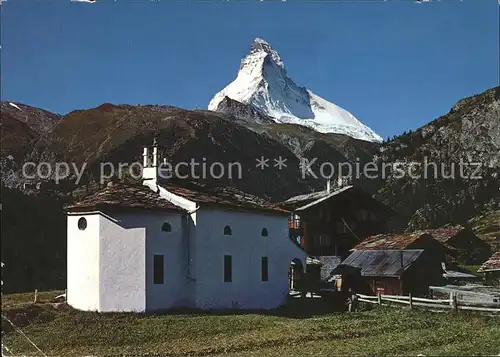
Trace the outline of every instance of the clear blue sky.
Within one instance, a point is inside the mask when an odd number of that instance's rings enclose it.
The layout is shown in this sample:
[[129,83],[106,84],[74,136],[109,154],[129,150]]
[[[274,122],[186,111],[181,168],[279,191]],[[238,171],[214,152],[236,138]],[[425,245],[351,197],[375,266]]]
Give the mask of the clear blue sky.
[[282,55],[290,77],[298,84],[347,109],[382,136],[387,137],[415,128],[447,112],[457,100],[498,85],[499,6],[496,0],[449,0],[420,4],[406,0],[364,3],[289,0],[285,3],[234,0],[228,1],[150,1],[102,0],[101,4],[72,3],[68,0],[8,0],[1,5],[2,46],[1,87],[3,100],[16,101],[61,113],[97,106],[105,102],[136,104],[167,104],[187,108],[206,108],[211,97],[235,77],[241,59],[247,52],[253,37],[263,37]]

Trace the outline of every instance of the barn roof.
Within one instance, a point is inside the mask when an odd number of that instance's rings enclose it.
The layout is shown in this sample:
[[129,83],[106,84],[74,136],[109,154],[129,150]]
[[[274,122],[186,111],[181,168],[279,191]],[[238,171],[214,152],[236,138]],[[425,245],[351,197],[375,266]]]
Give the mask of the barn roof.
[[479,268],[478,272],[479,272],[500,271],[500,251],[497,251]]
[[429,234],[420,231],[418,232],[398,234],[381,234],[373,236],[368,237],[353,248],[352,250],[369,250],[392,249],[405,249],[414,242],[420,238],[424,236],[429,236],[427,237],[432,238]]
[[339,266],[346,266],[361,269],[361,275],[364,276],[389,277],[399,277],[419,258],[423,251],[424,250],[358,250],[360,251],[355,251]]
[[91,209],[97,210],[104,209],[122,209],[126,208],[137,209],[184,212],[184,210],[164,199],[147,187],[141,184],[110,183],[104,188],[86,197],[80,201],[65,207],[68,211],[83,211]]
[[430,234],[431,234],[433,238],[443,243],[445,243],[449,240],[454,237],[463,230],[465,229],[464,227],[460,226],[456,226],[452,227],[446,227],[434,229],[428,229],[423,232]]
[[334,271],[337,266],[341,264],[342,261],[340,257],[336,256],[319,256],[315,258],[318,259],[321,265],[321,267],[320,276],[322,281],[327,281],[334,275]]

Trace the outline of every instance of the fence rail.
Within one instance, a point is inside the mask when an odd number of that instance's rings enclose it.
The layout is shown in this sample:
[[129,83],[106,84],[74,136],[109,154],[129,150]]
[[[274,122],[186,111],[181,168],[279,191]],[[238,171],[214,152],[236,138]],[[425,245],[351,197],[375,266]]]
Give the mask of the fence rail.
[[384,306],[388,306],[392,303],[407,305],[411,308],[414,306],[438,309],[466,310],[471,311],[487,312],[496,314],[500,314],[500,304],[496,303],[474,302],[458,300],[455,294],[451,293],[449,299],[435,299],[412,297],[411,294],[407,296],[389,295],[378,295],[374,296],[370,295],[357,294],[359,298],[359,301],[372,304],[376,304]]

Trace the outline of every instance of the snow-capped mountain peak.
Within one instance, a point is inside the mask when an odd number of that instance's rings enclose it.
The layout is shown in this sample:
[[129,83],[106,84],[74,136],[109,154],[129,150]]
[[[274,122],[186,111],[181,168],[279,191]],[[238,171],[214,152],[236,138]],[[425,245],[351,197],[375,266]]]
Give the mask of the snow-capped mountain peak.
[[277,122],[298,124],[307,126],[324,133],[340,133],[362,140],[380,142],[382,138],[344,109],[320,97],[304,87],[297,86],[293,80],[288,77],[282,57],[266,41],[257,37],[252,43],[249,54],[242,59],[236,79],[215,95],[209,104],[208,109],[215,111],[226,96],[241,103],[252,105],[264,114],[273,118]]
[[273,60],[275,64],[279,66],[280,68],[285,69],[283,61],[278,52],[273,49],[266,41],[261,38],[257,38],[252,42],[250,54],[260,53],[264,53],[268,55]]

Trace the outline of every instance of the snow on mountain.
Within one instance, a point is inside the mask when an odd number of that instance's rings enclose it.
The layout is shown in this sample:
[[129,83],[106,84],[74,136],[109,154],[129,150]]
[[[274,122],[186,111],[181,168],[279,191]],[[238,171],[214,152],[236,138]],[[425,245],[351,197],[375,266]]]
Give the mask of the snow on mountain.
[[245,104],[250,104],[263,113],[273,118],[277,122],[298,124],[310,127],[319,132],[344,134],[357,139],[375,142],[381,142],[383,139],[346,110],[330,102],[315,94],[306,88],[297,86],[293,80],[288,77],[282,58],[264,39],[256,38],[252,44],[250,53],[242,61],[236,79],[214,96],[208,105],[209,110],[217,111],[220,103],[227,97]]
[[23,110],[20,108],[18,107],[20,106],[18,106],[14,103],[10,102],[9,105],[19,110]]

